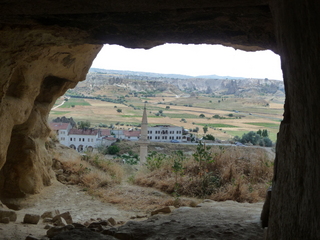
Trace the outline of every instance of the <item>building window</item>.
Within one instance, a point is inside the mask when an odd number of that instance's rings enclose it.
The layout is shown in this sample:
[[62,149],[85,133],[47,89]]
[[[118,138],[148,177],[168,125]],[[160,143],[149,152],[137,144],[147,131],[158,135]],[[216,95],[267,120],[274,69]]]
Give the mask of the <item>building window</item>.
[[70,141],[72,141],[72,138],[70,138]]
[[79,138],[79,141],[81,141],[81,138]]
[[83,141],[86,141],[84,139],[83,137]]
[[[152,139],[152,136],[150,136],[150,139]],[[130,137],[129,136],[129,138],[130,138]]]

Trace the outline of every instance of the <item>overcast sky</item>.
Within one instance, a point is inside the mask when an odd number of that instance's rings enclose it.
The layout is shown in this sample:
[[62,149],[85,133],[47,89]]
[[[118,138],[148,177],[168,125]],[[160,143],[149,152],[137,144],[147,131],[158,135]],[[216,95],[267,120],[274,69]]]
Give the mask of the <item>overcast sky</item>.
[[150,72],[158,73],[181,74],[193,76],[206,75],[213,75],[254,78],[265,78],[282,80],[282,73],[280,65],[280,57],[271,51],[267,51],[247,52],[219,45],[193,45],[171,44],[165,44],[148,50],[140,49],[129,49],[116,45],[105,45],[94,61],[92,67],[114,70],[124,70]]

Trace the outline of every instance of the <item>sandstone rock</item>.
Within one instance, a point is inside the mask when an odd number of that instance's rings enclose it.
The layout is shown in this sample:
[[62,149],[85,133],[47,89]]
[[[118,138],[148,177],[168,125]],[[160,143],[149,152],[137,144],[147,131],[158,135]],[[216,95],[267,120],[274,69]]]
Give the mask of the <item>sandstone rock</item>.
[[45,225],[44,229],[49,229],[55,226],[48,224],[46,225]]
[[52,238],[58,234],[64,232],[68,231],[75,228],[74,227],[73,225],[67,225],[65,226],[58,226],[50,228],[47,232],[47,236],[50,238]]
[[266,228],[268,227],[269,219],[270,207],[271,199],[272,187],[269,187],[269,189],[267,191],[266,197],[261,214],[260,218],[261,222],[261,224],[262,228]]
[[86,226],[82,224],[78,223],[73,223],[72,225],[76,228],[86,228]]
[[117,239],[113,237],[108,235],[104,235],[100,233],[96,232],[92,232],[90,229],[84,228],[80,228],[82,229],[71,229],[70,231],[66,231],[58,234],[53,237],[52,240],[115,240]]
[[34,236],[30,235],[28,235],[25,240],[40,240],[40,239]]
[[63,169],[57,169],[59,170],[54,170],[54,171],[56,174],[57,175],[63,174],[64,170],[63,172]]
[[55,226],[64,226],[68,225],[66,221],[63,217],[59,216],[56,216],[52,221]]
[[10,218],[9,217],[5,217],[0,219],[0,223],[8,224],[10,222]]
[[116,232],[114,235],[115,238],[121,240],[127,240],[133,238],[131,237],[132,235],[131,233],[123,232]]
[[45,219],[43,218],[51,218],[55,217],[55,216],[60,214],[59,210],[55,210],[51,211],[47,211],[42,214],[41,217],[41,218]]
[[65,220],[67,224],[72,224],[73,222],[70,212],[64,212],[64,213],[56,215],[57,216],[53,217],[52,221],[55,222],[58,220],[59,220],[60,217],[64,219]]
[[1,210],[0,208],[0,219],[2,219],[7,217],[11,220],[9,221],[14,221],[12,222],[16,221],[17,217],[17,215],[15,211],[7,210]]
[[95,222],[91,223],[88,227],[89,229],[99,232],[103,230],[103,226],[98,222]]
[[38,223],[40,219],[40,215],[32,214],[25,214],[23,222],[27,224],[36,224]]
[[117,229],[113,227],[109,227],[111,228],[104,228],[101,232],[101,234],[107,235],[114,236],[115,232],[116,234]]
[[44,218],[43,221],[43,223],[48,223],[52,222],[52,218]]
[[151,217],[152,216],[159,213],[170,213],[176,208],[172,206],[166,206],[166,207],[152,211],[151,213]]
[[113,226],[115,226],[117,223],[112,217],[108,219],[108,222]]

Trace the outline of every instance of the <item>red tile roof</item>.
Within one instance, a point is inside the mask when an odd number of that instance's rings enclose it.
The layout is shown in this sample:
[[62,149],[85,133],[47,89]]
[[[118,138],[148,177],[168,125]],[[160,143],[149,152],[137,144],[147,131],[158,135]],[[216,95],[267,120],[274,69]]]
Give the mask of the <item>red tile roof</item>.
[[101,129],[101,136],[110,136],[111,134],[111,133],[110,129]]
[[139,137],[141,132],[142,131],[133,131],[123,130],[123,134],[128,137]]
[[70,134],[75,135],[97,135],[99,131],[100,130],[94,129],[72,129],[69,131],[69,135],[72,135]]
[[58,123],[53,122],[49,123],[51,129],[54,130],[66,130],[68,127],[70,123],[60,123],[62,122]]

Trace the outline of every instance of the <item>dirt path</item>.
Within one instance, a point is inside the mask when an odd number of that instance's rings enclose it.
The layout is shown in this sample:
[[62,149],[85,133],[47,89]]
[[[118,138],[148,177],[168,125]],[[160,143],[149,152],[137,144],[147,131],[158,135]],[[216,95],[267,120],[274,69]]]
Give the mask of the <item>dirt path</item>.
[[[99,218],[104,220],[112,217],[117,221],[124,221],[128,223],[122,226],[117,225],[117,232],[122,236],[134,236],[133,238],[129,237],[124,239],[212,239],[249,240],[247,239],[257,240],[262,239],[262,230],[259,225],[259,219],[262,206],[262,203],[249,204],[247,203],[237,203],[232,201],[220,202],[215,202],[210,200],[206,200],[195,208],[187,207],[176,208],[171,214],[149,216],[139,221],[132,221],[133,216],[137,216],[138,213],[147,215],[140,210],[120,210],[119,205],[104,203],[94,198],[76,186],[71,185],[67,186],[57,182],[47,188],[40,194],[34,196],[27,201],[23,210],[17,211],[18,217],[15,223],[11,222],[8,224],[0,224],[0,239],[5,240],[14,239],[19,240],[26,239],[26,236],[30,234],[39,238],[44,237],[47,230],[44,229],[45,224],[40,221],[37,225],[23,224],[23,218],[26,213],[40,214],[50,210],[59,210],[61,213],[67,211],[71,213],[74,222],[83,223],[87,221],[97,221]],[[145,194],[151,194],[158,195],[156,190],[146,189]],[[137,191],[136,186],[132,186],[132,191]],[[130,190],[130,186],[126,185],[126,190]],[[163,195],[159,194],[158,198],[163,198]]]

